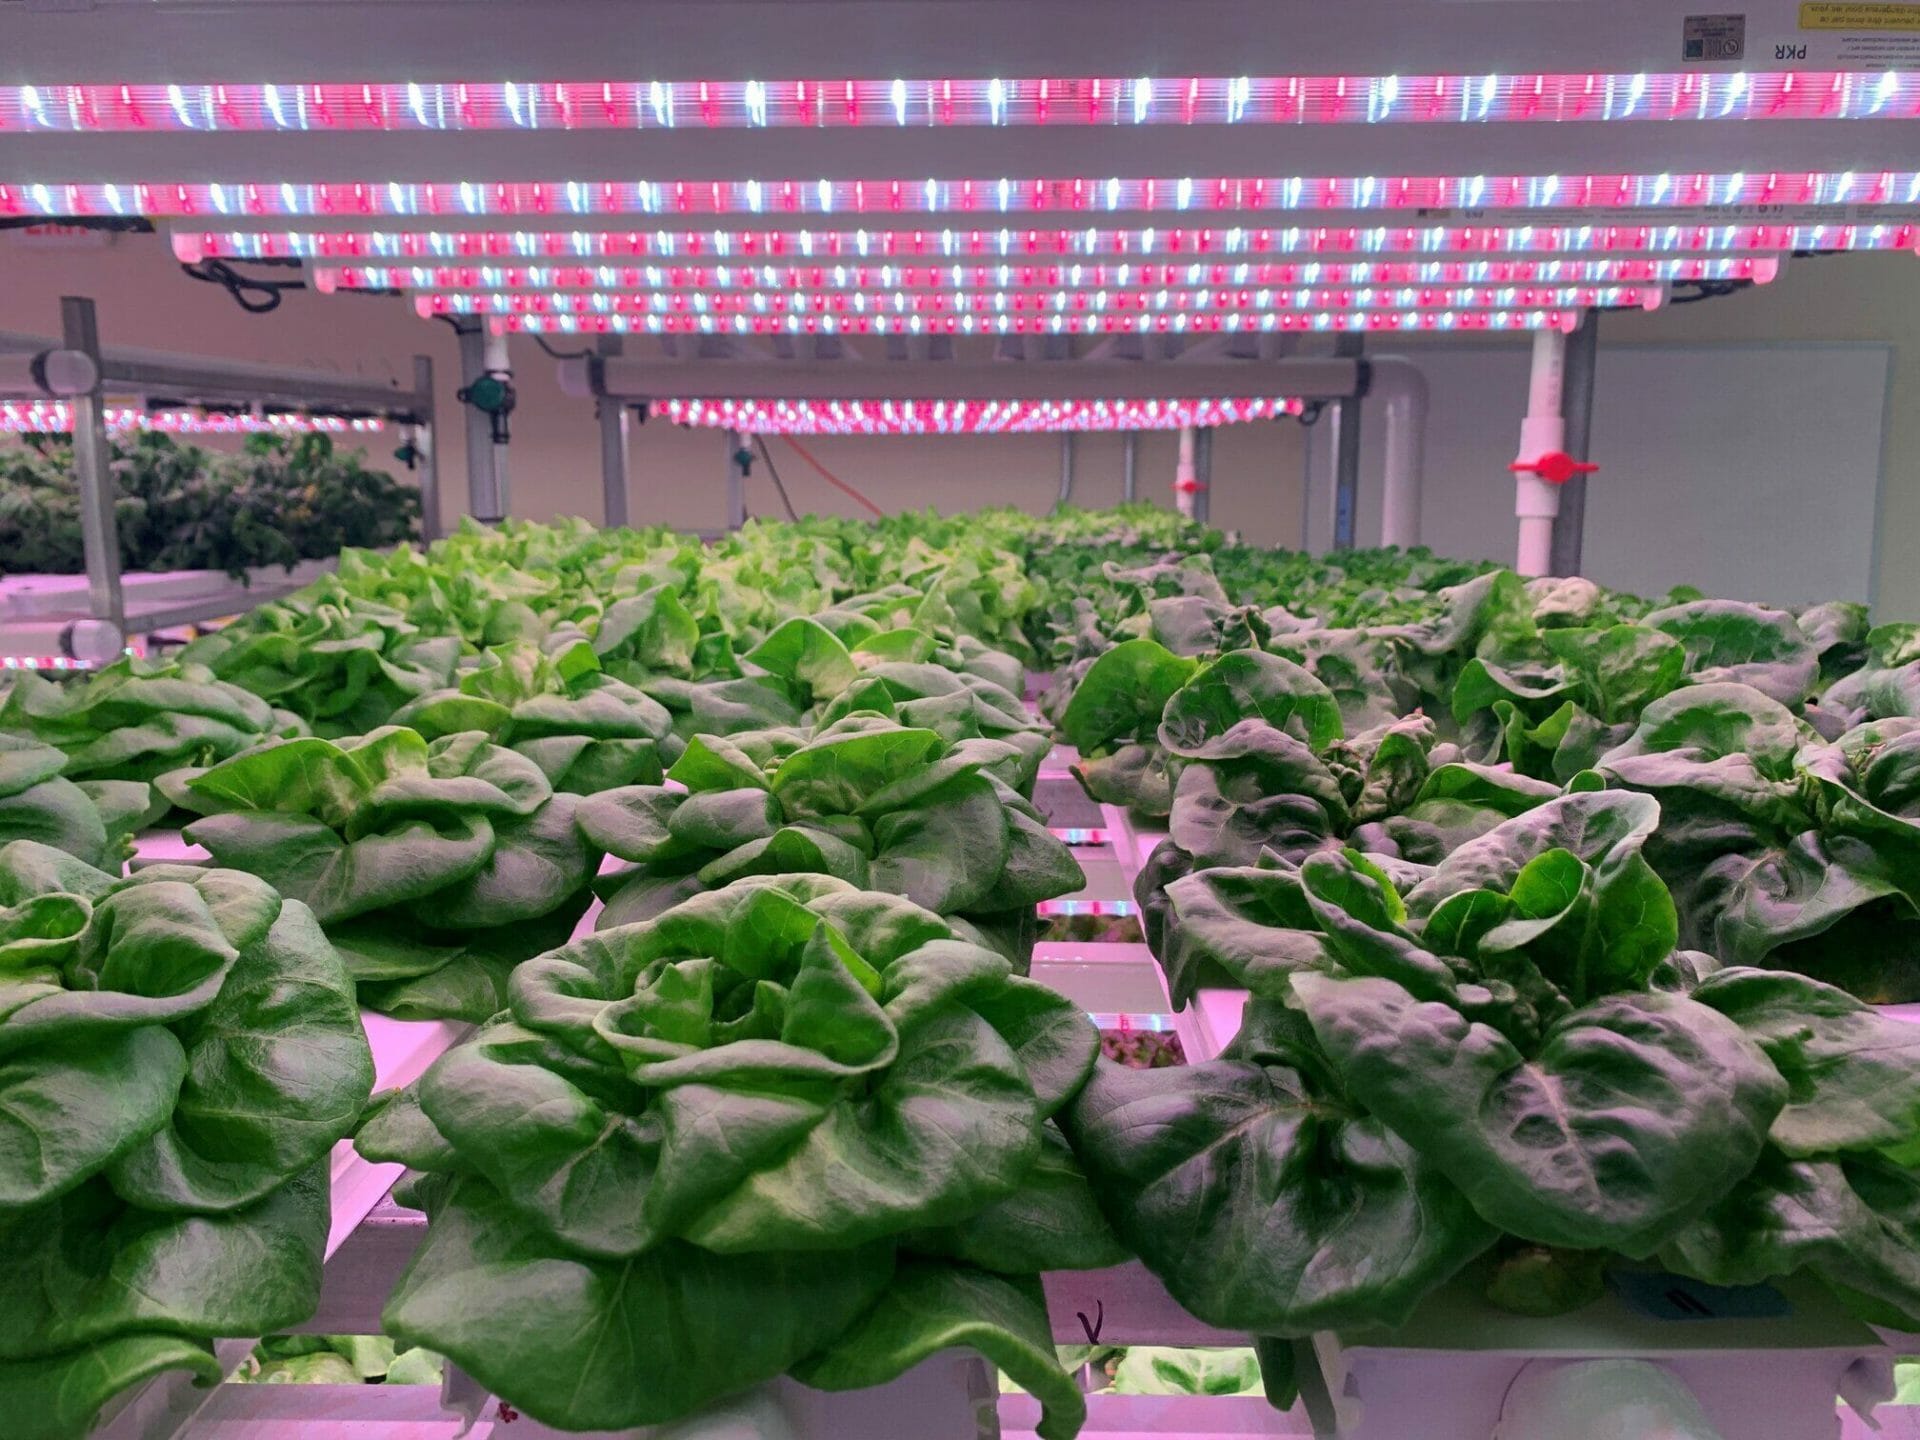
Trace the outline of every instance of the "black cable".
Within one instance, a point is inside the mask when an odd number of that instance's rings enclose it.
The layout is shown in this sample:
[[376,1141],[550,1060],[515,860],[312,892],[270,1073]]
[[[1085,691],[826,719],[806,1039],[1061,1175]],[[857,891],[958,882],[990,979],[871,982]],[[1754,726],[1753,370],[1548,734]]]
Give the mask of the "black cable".
[[754,439],[768,470],[769,475],[780,497],[784,509],[789,519],[796,522],[799,518],[784,486],[763,436],[756,435]]
[[540,334],[534,334],[533,338],[538,346],[550,357],[559,360],[569,360],[589,358],[593,352],[585,349],[571,352],[564,352],[557,350]]
[[1726,297],[1752,287],[1754,282],[1747,280],[1706,280],[1687,283],[1693,285],[1693,294],[1670,294],[1667,304],[1682,305]]
[[99,216],[52,216],[48,217],[10,216],[0,218],[0,230],[28,229],[43,226],[84,229],[113,233],[154,233],[155,228],[151,220],[141,217]]
[[224,260],[210,257],[195,264],[182,264],[181,269],[189,278],[223,287],[242,310],[254,315],[270,313],[280,307],[285,291],[304,290],[308,288],[304,280],[280,281],[245,274]]

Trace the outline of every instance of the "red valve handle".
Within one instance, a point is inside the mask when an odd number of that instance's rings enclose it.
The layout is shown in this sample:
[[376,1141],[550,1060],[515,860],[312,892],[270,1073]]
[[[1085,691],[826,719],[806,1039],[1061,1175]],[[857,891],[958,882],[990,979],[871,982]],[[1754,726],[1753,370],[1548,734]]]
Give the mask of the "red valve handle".
[[1600,468],[1596,463],[1578,461],[1563,451],[1550,451],[1531,461],[1517,461],[1509,464],[1509,471],[1516,473],[1533,473],[1543,480],[1556,485],[1565,484],[1576,475],[1596,473]]

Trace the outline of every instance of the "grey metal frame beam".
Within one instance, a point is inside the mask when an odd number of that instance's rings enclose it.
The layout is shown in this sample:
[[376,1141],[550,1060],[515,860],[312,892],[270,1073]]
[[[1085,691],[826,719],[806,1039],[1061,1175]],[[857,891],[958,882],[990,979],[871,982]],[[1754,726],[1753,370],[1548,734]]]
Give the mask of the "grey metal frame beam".
[[[1582,463],[1590,458],[1593,405],[1597,365],[1600,311],[1588,309],[1579,328],[1567,338],[1562,395],[1565,453]],[[1549,573],[1560,576],[1574,576],[1582,572],[1587,475],[1575,474],[1560,487],[1559,510],[1553,522]]]
[[[109,621],[123,638],[125,633],[125,613],[115,501],[115,490],[105,426],[102,380],[96,378],[93,388],[72,398],[74,467],[79,490],[83,550],[91,610],[96,618]],[[88,356],[98,377],[104,368],[93,302],[82,297],[66,296],[60,300],[63,346]]]
[[[490,417],[474,405],[466,404],[462,406],[464,414],[465,458],[468,486],[468,512],[483,523],[494,524],[504,518],[505,504],[494,460],[494,447]],[[456,325],[463,391],[472,386],[487,374],[485,328],[482,322],[473,319]]]
[[[1361,431],[1362,422],[1361,399],[1364,389],[1364,380],[1350,396],[1338,398],[1332,407],[1331,458],[1334,483],[1333,546],[1334,550],[1351,550],[1356,542]],[[1341,336],[1337,343],[1340,353],[1351,357],[1357,367],[1364,342],[1360,336]]]
[[860,361],[804,366],[781,362],[727,361],[701,364],[594,356],[559,362],[561,388],[576,397],[609,396],[635,402],[667,399],[800,400],[1146,400],[1209,399],[1227,395],[1260,395],[1332,400],[1355,395],[1361,390],[1361,362],[1352,358],[1297,358],[1196,363],[1071,360],[1012,363],[957,361],[906,366]]
[[[628,406],[616,397],[596,397],[596,415],[599,434],[603,489],[603,523],[611,529],[630,525],[629,472],[630,455]],[[619,356],[624,345],[620,336],[606,336],[598,341],[598,354],[607,357]]]

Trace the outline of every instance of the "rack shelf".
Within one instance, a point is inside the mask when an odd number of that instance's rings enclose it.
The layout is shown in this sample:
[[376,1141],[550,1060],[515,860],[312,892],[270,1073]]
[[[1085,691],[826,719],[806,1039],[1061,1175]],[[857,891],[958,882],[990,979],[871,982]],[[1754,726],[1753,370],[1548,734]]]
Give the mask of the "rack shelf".
[[439,508],[432,362],[416,355],[408,385],[386,384],[332,374],[132,348],[102,348],[92,300],[64,296],[60,340],[0,331],[0,398],[57,399],[71,403],[86,571],[84,578],[11,576],[12,595],[0,590],[0,652],[92,663],[120,654],[127,640],[141,634],[228,616],[289,593],[320,572],[309,562],[290,573],[264,567],[243,586],[211,572],[187,572],[147,577],[123,576],[104,414],[107,398],[129,397],[142,406],[260,407],[352,418],[378,418],[410,426],[421,459],[419,473],[423,533],[431,539]]

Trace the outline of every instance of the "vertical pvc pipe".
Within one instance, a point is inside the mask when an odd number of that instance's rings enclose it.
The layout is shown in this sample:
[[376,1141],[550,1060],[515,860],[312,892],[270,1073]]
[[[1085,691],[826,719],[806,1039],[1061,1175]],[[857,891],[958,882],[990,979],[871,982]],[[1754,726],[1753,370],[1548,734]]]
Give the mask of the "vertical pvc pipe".
[[[1565,426],[1562,410],[1565,369],[1566,335],[1555,328],[1535,332],[1529,384],[1528,412],[1522,424],[1518,464],[1528,464],[1564,448]],[[1530,472],[1516,473],[1516,515],[1519,519],[1515,570],[1529,578],[1550,573],[1553,522],[1559,508],[1559,487]]]
[[1193,426],[1183,426],[1180,431],[1174,486],[1177,510],[1184,518],[1195,517],[1197,486],[1195,472],[1196,430]]
[[1122,498],[1124,503],[1133,503],[1137,498],[1138,463],[1139,451],[1139,431],[1129,431],[1124,433],[1122,456]]
[[424,541],[431,542],[440,535],[440,492],[433,368],[431,357],[415,355],[413,368],[414,388],[419,401],[419,420],[413,428],[413,445],[416,452],[416,470],[421,509],[421,533]]
[[[629,418],[626,404],[616,397],[600,396],[596,400],[602,470],[604,523],[609,528],[627,527],[630,523],[628,479],[629,467]],[[622,339],[617,336],[604,336],[598,340],[598,353],[602,356],[618,356],[622,350]]]
[[[492,441],[491,426],[489,436],[494,476],[494,491],[498,506],[497,517],[504,520],[511,512],[508,446],[505,440]],[[503,330],[496,334],[489,328],[485,335],[484,358],[486,371],[511,380],[511,362],[507,333]]]
[[64,348],[85,354],[93,364],[93,382],[89,389],[72,397],[74,460],[79,489],[83,548],[92,616],[112,624],[123,645],[126,624],[114,486],[105,426],[96,312],[90,299],[68,296],[61,299]]
[[[1597,366],[1598,330],[1601,312],[1590,308],[1566,345],[1563,408],[1565,419],[1564,448],[1574,460],[1584,462],[1591,458],[1591,428]],[[1553,522],[1550,573],[1568,577],[1582,573],[1587,476],[1576,473],[1560,488],[1559,511]]]
[[1194,448],[1194,478],[1195,486],[1193,510],[1194,518],[1204,523],[1210,521],[1211,472],[1213,427],[1202,427],[1196,432]]
[[1428,385],[1420,368],[1408,359],[1386,356],[1371,362],[1372,394],[1384,401],[1386,428],[1383,450],[1382,527],[1381,545],[1408,549],[1420,543],[1424,445],[1429,405]]
[[1075,435],[1070,431],[1063,431],[1061,435],[1060,478],[1057,505],[1063,507],[1070,503],[1075,481]]

